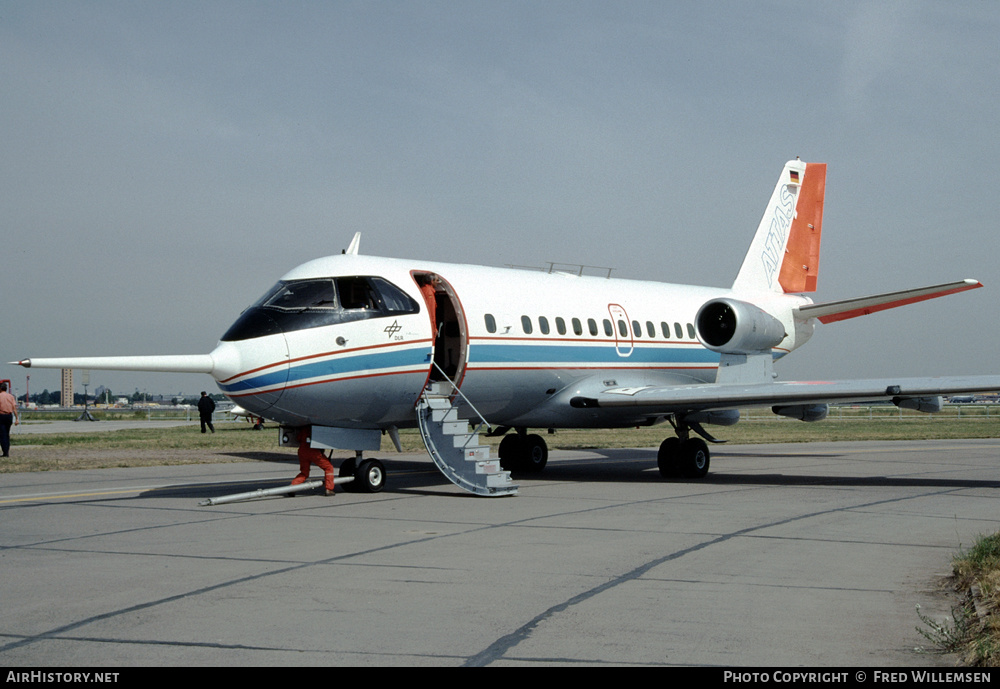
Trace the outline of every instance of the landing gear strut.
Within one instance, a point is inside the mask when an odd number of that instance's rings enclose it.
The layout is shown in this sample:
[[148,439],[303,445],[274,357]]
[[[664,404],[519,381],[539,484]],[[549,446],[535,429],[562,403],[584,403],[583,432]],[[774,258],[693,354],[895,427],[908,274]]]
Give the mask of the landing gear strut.
[[538,435],[526,433],[526,429],[521,428],[514,434],[505,435],[498,448],[498,453],[501,465],[505,470],[513,472],[539,473],[546,467],[548,452],[547,445],[542,437]]
[[680,477],[694,479],[703,478],[709,472],[710,454],[707,443],[700,438],[690,436],[690,427],[682,421],[676,423],[670,419],[677,433],[677,437],[666,438],[661,444],[657,456],[657,462],[660,473],[664,478],[673,478]]

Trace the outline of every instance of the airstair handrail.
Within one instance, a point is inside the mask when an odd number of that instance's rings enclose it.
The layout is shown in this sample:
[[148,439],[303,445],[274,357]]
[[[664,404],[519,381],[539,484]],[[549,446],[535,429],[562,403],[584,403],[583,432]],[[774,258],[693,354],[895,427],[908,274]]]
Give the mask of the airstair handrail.
[[[469,399],[460,389],[456,383],[452,381],[442,368],[437,363],[432,361],[433,366],[437,369],[451,387],[453,391],[459,395],[462,399],[472,410],[481,421],[476,427],[474,433],[478,433],[483,426],[490,428],[490,424]],[[422,391],[422,396],[426,396],[427,390]]]

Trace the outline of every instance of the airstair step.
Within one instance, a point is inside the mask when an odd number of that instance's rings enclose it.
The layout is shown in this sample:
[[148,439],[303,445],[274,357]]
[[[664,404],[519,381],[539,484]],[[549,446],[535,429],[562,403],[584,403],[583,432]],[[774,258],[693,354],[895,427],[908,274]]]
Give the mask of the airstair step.
[[463,420],[450,421],[450,420],[441,422],[443,433],[457,436],[460,435],[468,435],[468,429],[469,425],[467,421]]
[[501,474],[493,474],[487,475],[486,487],[497,489],[505,489],[510,492],[517,493],[517,485],[513,483],[508,472],[504,472]]
[[479,462],[489,460],[490,450],[489,446],[481,445],[471,445],[471,446],[464,448],[464,459],[467,461],[475,461]]
[[431,412],[431,420],[435,423],[442,423],[448,421],[454,422],[459,420],[458,410],[450,406],[446,408],[433,408]]
[[453,443],[454,447],[459,448],[474,447],[480,445],[479,435],[474,433],[468,433],[458,436],[453,436]]

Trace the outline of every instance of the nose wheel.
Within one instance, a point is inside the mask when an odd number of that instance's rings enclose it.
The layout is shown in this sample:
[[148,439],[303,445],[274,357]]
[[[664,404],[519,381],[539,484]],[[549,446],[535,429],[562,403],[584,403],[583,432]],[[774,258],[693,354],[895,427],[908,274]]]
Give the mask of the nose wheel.
[[387,475],[383,464],[377,459],[362,459],[360,451],[357,457],[346,459],[338,469],[338,477],[352,476],[354,480],[343,485],[347,492],[376,493],[382,491],[385,485]]

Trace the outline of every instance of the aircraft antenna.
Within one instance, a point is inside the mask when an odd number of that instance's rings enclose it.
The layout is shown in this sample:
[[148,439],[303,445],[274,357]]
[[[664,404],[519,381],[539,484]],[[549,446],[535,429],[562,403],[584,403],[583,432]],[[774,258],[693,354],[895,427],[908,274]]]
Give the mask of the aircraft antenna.
[[349,246],[344,253],[350,255],[358,255],[360,240],[361,236],[361,232],[356,232]]

